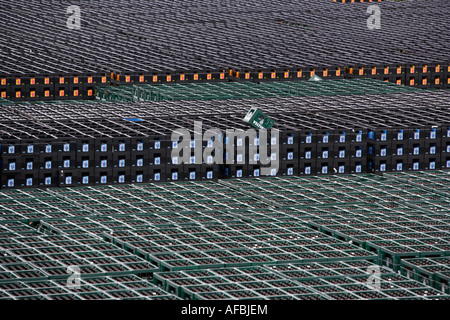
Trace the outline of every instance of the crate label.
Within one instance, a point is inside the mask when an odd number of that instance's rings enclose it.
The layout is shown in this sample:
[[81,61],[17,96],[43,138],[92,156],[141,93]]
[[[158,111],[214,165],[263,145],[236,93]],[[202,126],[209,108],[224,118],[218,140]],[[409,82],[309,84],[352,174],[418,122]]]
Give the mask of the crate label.
[[[297,77],[300,78],[302,77],[302,70],[298,70],[300,71],[297,71]],[[337,71],[336,73],[340,72],[341,71]]]
[[432,131],[430,133],[430,139],[436,139],[436,129],[432,129]]
[[439,64],[435,66],[435,72],[438,73],[440,72],[440,65]]
[[8,146],[8,154],[14,154],[15,152],[15,146]]
[[271,78],[274,79],[276,78],[276,72],[272,72],[271,74]]
[[277,172],[277,169],[273,168],[272,170],[271,168],[271,176],[276,176]]
[[120,143],[119,146],[119,150],[120,152],[124,152],[125,150],[125,143]]
[[396,166],[397,170],[401,171],[402,169],[402,163],[401,162],[396,164],[398,165]]
[[141,142],[140,141],[137,145],[137,151],[143,151],[143,143]]
[[427,79],[425,76],[422,81],[422,85],[427,85]]
[[[140,75],[142,76],[139,76],[139,82],[144,82],[144,76]],[[184,80],[184,76],[183,74],[183,79],[181,80]]]
[[18,91],[16,93],[16,98],[20,98],[21,97],[21,93],[22,92]]
[[356,140],[357,142],[361,142],[362,140],[362,133],[358,133],[356,136]]
[[82,163],[82,168],[89,168],[89,160],[83,160]]
[[15,183],[14,179],[8,179],[8,187],[14,187],[14,181]]
[[345,132],[344,134],[340,135],[339,140],[340,143],[345,143]]
[[16,85],[19,85],[17,86],[21,85],[21,79],[16,79]]
[[384,73],[385,75],[389,74],[389,67],[385,67],[384,69]]
[[6,86],[6,79],[2,78],[4,79],[1,79],[1,84],[2,86]]
[[436,77],[435,80],[435,84],[438,85],[440,84],[440,77]]
[[362,152],[361,148],[358,148],[356,151],[356,157],[358,158],[362,157]]
[[336,76],[340,76],[341,74],[341,69],[339,68],[337,68],[336,72]]
[[207,162],[208,164],[212,164],[213,162],[213,156],[209,155],[207,158]]
[[312,135],[308,135],[307,137],[306,135],[306,143],[308,144],[312,143]]
[[67,176],[66,178],[65,176],[65,184],[68,185],[72,184],[72,177],[71,176]]
[[287,157],[288,160],[293,160],[294,156],[294,153],[292,152],[288,152]]
[[153,77],[153,82],[157,82],[158,80],[158,76],[156,75],[154,76]]
[[0,96],[2,97],[0,98],[6,98],[6,91],[2,91]]
[[360,76],[364,75],[364,68],[363,67],[359,69],[359,74]]
[[243,142],[243,139],[242,138],[238,138],[237,141],[237,146],[242,146]]
[[166,80],[167,82],[171,82],[172,80],[172,79],[171,75],[167,75]]
[[[131,77],[129,76],[125,76],[125,82],[130,82],[131,81]],[[90,78],[91,80],[92,83],[92,78]]]
[[16,163],[15,162],[11,162],[10,164],[9,162],[9,169],[10,171],[14,171],[16,168]]
[[293,136],[289,136],[287,140],[287,144],[292,145],[294,142],[294,137]]
[[34,151],[34,146],[32,145],[28,145],[27,148],[27,153],[33,153]]
[[140,183],[143,182],[143,176],[144,175],[141,174],[137,175],[136,180],[136,182]]
[[294,169],[292,167],[288,167],[290,168],[287,168],[287,175],[293,175],[294,173]]
[[322,172],[323,174],[327,174],[328,172],[328,166],[322,166]]
[[31,98],[35,98],[35,91],[33,90],[30,91],[30,96]]
[[403,140],[403,136],[404,136],[402,131],[400,132],[398,132],[397,135],[397,139],[399,140]]
[[88,184],[89,182],[89,176],[83,176],[82,179],[82,183],[84,184]]
[[172,157],[172,164],[178,164],[178,157]]
[[49,84],[50,83],[50,79],[49,78],[45,78],[44,80],[44,84]]
[[305,156],[306,159],[311,159],[311,151],[306,151]]
[[161,177],[160,178],[160,173],[155,173],[154,176],[154,180],[156,181],[160,181]]
[[[185,75],[184,74],[180,74],[180,81],[184,81],[185,79]],[[143,82],[143,81],[144,80],[140,81]]]
[[32,186],[33,184],[33,178],[27,178],[26,181],[26,185],[28,186]]
[[278,138],[275,137],[271,138],[271,145],[277,145],[277,139]]
[[431,146],[430,149],[430,154],[435,154],[436,152],[436,147],[435,146]]
[[413,165],[413,170],[418,170],[419,168],[419,163],[418,162],[414,162]]
[[255,138],[254,140],[254,144],[255,146],[259,146],[259,138]]
[[82,147],[82,151],[84,152],[88,152],[89,150],[89,144],[83,144]]
[[73,80],[74,84],[78,84],[79,82],[79,78],[77,77],[76,76]]
[[120,159],[119,162],[119,167],[125,167],[125,159]]
[[260,176],[260,170],[258,169],[254,169],[254,176],[256,177]]
[[250,74],[248,71],[245,75],[245,79],[250,79]]
[[339,158],[344,158],[345,156],[345,152],[346,151],[342,150],[340,151],[339,152]]
[[220,74],[220,78],[221,80],[225,79],[225,73],[223,72],[221,73]]
[[381,156],[386,156],[387,153],[386,148],[382,148],[380,152]]
[[371,71],[372,76],[373,75],[376,75],[376,72],[377,68],[375,67],[373,67]]
[[213,74],[209,73],[207,75],[207,80],[212,80],[212,75]]
[[338,172],[341,173],[345,173],[345,166],[339,166]]
[[107,152],[107,144],[101,144],[101,152]]
[[305,167],[305,174],[309,175],[310,173],[311,175],[311,168],[312,167],[309,166]]
[[403,67],[399,66],[397,68],[397,74],[401,74],[402,72],[402,68]]
[[103,82],[101,83],[106,83],[107,81],[107,77],[103,76],[101,81]]
[[401,79],[397,79],[396,84],[398,85],[402,85],[402,80]]
[[326,77],[328,76],[328,69],[324,69],[323,72],[323,76]]
[[[429,167],[432,171],[433,170],[436,168],[435,162],[433,161],[431,161]],[[447,163],[447,167],[450,167],[449,164],[450,163]]]
[[172,180],[178,180],[178,172],[172,172]]
[[386,141],[387,137],[387,133],[384,133],[384,131],[381,135],[381,139],[379,140],[383,141]]
[[196,81],[198,80],[199,76],[196,72],[193,76],[193,80]]
[[189,179],[194,180],[196,175],[195,172],[196,171],[193,171],[189,173]]
[[155,165],[160,165],[161,163],[160,157],[155,157],[154,160]]
[[413,152],[414,155],[418,155],[420,152],[420,148],[418,147],[414,147]]
[[30,85],[35,85],[35,78],[31,78],[30,81]]
[[[259,161],[260,160],[260,156],[259,153],[255,153],[257,154],[254,154],[254,161]],[[241,157],[241,162],[242,160],[242,155],[240,155]]]
[[195,164],[195,156],[191,156],[190,159],[190,164]]
[[323,159],[324,158],[328,158],[328,151],[323,151],[322,154]]
[[45,169],[51,169],[52,167],[52,162],[50,161],[46,161],[45,164]]
[[240,169],[236,171],[236,177],[242,177],[243,174],[241,169]]
[[327,132],[325,135],[324,133],[323,140],[322,138],[323,143],[328,143],[329,141],[329,135]]
[[32,170],[33,168],[33,162],[27,162],[26,168],[28,169],[26,170]]
[[276,160],[277,156],[277,154],[275,153],[271,153],[271,160],[274,161]]
[[428,69],[428,68],[427,65],[423,66],[423,73],[427,73]]
[[380,171],[384,171],[382,172],[386,171],[386,164],[380,164]]
[[260,72],[258,75],[258,79],[263,79],[263,72]]
[[52,182],[52,181],[51,177],[46,177],[44,181],[45,186],[46,185],[50,185]]
[[59,96],[64,96],[65,95],[64,90],[59,90]]
[[172,147],[173,149],[177,149],[178,147],[178,142],[176,141],[172,141]]
[[450,144],[448,144],[446,150],[446,152],[450,152]]
[[70,144],[66,143],[63,145],[63,151],[65,152],[69,152],[70,150]]
[[107,182],[107,176],[101,176],[100,181],[102,184],[106,184]]
[[414,139],[417,140],[420,138],[420,130],[415,130],[414,135]]
[[79,96],[79,91],[78,90],[74,90],[73,96],[74,95],[75,97]]
[[284,78],[289,78],[289,71],[285,71],[287,72],[284,72]]
[[410,73],[414,74],[415,72],[415,66],[411,66],[410,69]]
[[63,165],[64,168],[66,168],[70,167],[70,160],[64,160]]
[[[241,154],[237,154],[237,162],[242,162],[243,160],[243,155]],[[256,155],[255,153],[254,158],[255,161],[259,160],[259,157],[257,160],[257,153]]]
[[45,97],[49,97],[50,95],[50,91],[49,90],[45,90],[44,95]]
[[[160,149],[161,146],[160,141],[155,141],[154,145],[154,149]],[[172,145],[173,147],[173,144]]]
[[101,166],[102,168],[106,168],[107,166],[107,160],[101,160]]
[[403,155],[403,148],[399,147],[401,148],[397,148],[397,155]]
[[195,148],[195,140],[191,140],[190,143],[190,148]]
[[354,170],[358,173],[361,173],[362,169],[362,166],[361,165],[357,165],[356,168],[356,170]]
[[118,181],[120,183],[124,183],[125,181],[125,176],[124,175],[120,175]]

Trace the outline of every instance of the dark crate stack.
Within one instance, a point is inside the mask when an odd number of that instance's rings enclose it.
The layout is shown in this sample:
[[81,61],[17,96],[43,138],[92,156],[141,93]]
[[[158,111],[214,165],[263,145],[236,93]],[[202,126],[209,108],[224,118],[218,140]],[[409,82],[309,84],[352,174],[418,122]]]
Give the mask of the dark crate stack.
[[[367,26],[367,7],[372,3],[335,3],[331,1],[285,1],[281,4],[274,0],[254,1],[244,4],[222,2],[206,6],[202,0],[161,2],[144,6],[140,0],[130,0],[125,3],[109,0],[100,0],[93,5],[79,4],[81,12],[80,29],[68,29],[67,3],[63,1],[14,1],[0,0],[0,16],[3,21],[0,44],[0,98],[12,100],[56,100],[93,98],[93,86],[145,84],[191,83],[239,81],[264,81],[307,80],[314,75],[327,79],[356,78],[373,78],[414,87],[443,89],[450,87],[449,58],[448,54],[450,11],[447,0],[403,2],[376,2],[382,12],[381,29],[370,30]],[[191,8],[202,8],[201,14]]]
[[[70,102],[29,104],[3,104],[1,124],[2,188],[88,185],[190,180],[207,180],[263,176],[263,168],[273,165],[267,175],[285,176],[347,174],[355,173],[430,170],[450,167],[450,140],[449,93],[445,91],[419,91],[379,95],[321,96],[230,100],[146,102],[134,103]],[[246,130],[250,128],[241,118],[250,107],[257,107],[276,121],[274,128],[279,130],[279,136],[262,139],[248,139]],[[202,154],[211,143],[201,135],[194,134],[195,121],[202,121],[202,133],[210,129],[219,129],[224,149],[214,155],[224,163],[213,163]],[[172,133],[184,128],[189,132],[188,142],[181,154],[174,149],[182,147],[181,140],[172,141]],[[226,134],[227,129],[242,129],[232,140]],[[249,159],[250,148],[259,145],[258,153]],[[202,159],[195,159],[194,147],[200,148]],[[266,155],[262,154],[260,147],[263,143],[267,146]],[[279,160],[279,168],[272,162],[267,164],[268,159]],[[186,162],[182,163],[179,158],[189,152]]]

